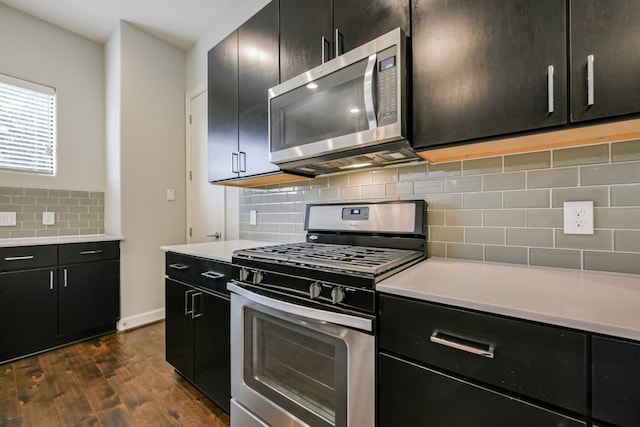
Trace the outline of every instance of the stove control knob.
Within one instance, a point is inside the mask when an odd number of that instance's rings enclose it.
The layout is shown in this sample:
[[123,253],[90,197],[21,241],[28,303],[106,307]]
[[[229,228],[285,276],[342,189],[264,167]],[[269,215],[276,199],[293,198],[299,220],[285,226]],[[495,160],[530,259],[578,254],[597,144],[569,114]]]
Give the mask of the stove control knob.
[[336,304],[340,303],[344,300],[345,294],[343,290],[339,287],[337,287],[332,289],[331,294],[332,300],[334,304]]
[[261,271],[257,271],[257,270],[253,272],[253,276],[252,283],[255,285],[260,284],[263,278],[263,274]]
[[309,293],[310,299],[314,299],[318,297],[320,294],[322,289],[321,285],[317,282],[313,282],[309,287]]
[[247,269],[243,268],[239,270],[239,280],[241,281],[245,281],[247,280],[249,275],[249,271]]

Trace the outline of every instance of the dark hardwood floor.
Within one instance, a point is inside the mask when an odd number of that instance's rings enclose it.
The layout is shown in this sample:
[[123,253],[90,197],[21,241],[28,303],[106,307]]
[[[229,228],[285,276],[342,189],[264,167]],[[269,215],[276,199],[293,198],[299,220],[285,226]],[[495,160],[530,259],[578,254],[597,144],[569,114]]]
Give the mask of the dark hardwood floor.
[[165,360],[164,321],[129,332],[112,334],[9,363],[0,365],[0,427],[19,426],[115,426],[200,426],[229,427],[229,419],[227,415],[179,376]]

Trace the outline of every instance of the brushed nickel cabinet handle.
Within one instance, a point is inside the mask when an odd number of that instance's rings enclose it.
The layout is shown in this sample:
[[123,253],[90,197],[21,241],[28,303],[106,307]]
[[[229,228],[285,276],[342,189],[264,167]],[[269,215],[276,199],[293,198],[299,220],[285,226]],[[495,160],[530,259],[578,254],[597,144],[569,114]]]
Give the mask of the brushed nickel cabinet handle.
[[224,275],[225,274],[213,271],[211,271],[201,272],[201,276],[211,279],[218,279],[224,277]]
[[594,105],[594,55],[592,54],[587,56],[587,80],[588,98],[587,105],[590,106]]
[[64,277],[63,285],[66,289],[68,286],[68,273],[66,267],[63,271]]
[[50,290],[53,290],[54,288],[54,271],[50,271]]
[[81,251],[80,254],[83,255],[98,254],[103,252],[103,250],[88,250],[86,251]]
[[30,256],[21,256],[5,257],[4,260],[6,261],[10,261],[27,260],[34,259],[34,256],[32,255],[28,255]]
[[323,36],[321,38],[322,48],[321,46],[322,64],[324,64],[328,59],[327,57],[328,51],[331,48],[327,49],[326,48],[329,44],[329,42],[327,38]]
[[187,315],[189,314],[193,315],[193,303],[190,311],[188,307],[189,295],[195,292],[195,290],[187,290],[185,293],[185,304],[184,302],[185,313],[183,314]]
[[548,113],[551,114],[554,112],[554,66],[549,64],[547,78],[548,82]]
[[197,313],[195,298],[203,295],[203,293],[201,292],[196,292],[198,293],[194,293],[191,295],[192,305],[192,309],[191,313],[192,319],[194,319],[202,316],[205,314],[202,312]]
[[189,268],[189,266],[188,265],[180,264],[170,264],[169,267],[173,269],[180,270],[184,270]]
[[490,344],[479,343],[469,339],[455,336],[435,330],[430,337],[431,342],[453,348],[477,355],[487,358],[494,359],[494,346]]

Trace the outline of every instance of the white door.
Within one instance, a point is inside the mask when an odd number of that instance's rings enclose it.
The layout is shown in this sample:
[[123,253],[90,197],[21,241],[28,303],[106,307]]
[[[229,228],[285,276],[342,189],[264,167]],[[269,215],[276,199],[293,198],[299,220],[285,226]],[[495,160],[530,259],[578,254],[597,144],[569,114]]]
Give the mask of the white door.
[[207,176],[207,90],[201,90],[187,95],[188,114],[187,123],[187,243],[194,243],[221,240],[226,240],[225,231],[225,187],[209,184]]

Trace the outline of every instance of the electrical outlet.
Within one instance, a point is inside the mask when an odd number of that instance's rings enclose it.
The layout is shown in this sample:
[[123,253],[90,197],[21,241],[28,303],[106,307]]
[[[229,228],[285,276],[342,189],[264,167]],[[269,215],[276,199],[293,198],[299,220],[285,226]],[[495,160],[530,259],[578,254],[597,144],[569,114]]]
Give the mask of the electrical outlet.
[[563,206],[564,210],[564,234],[579,234],[594,235],[594,218],[593,201],[574,201],[572,202],[564,202]]
[[16,212],[0,212],[0,226],[16,226],[17,222],[16,221]]
[[249,220],[250,225],[257,225],[257,211],[255,210],[250,210],[250,222]]
[[42,224],[45,225],[54,225],[55,223],[55,212],[43,212],[42,219]]
[[175,190],[173,189],[167,189],[166,192],[166,197],[167,201],[175,201]]

